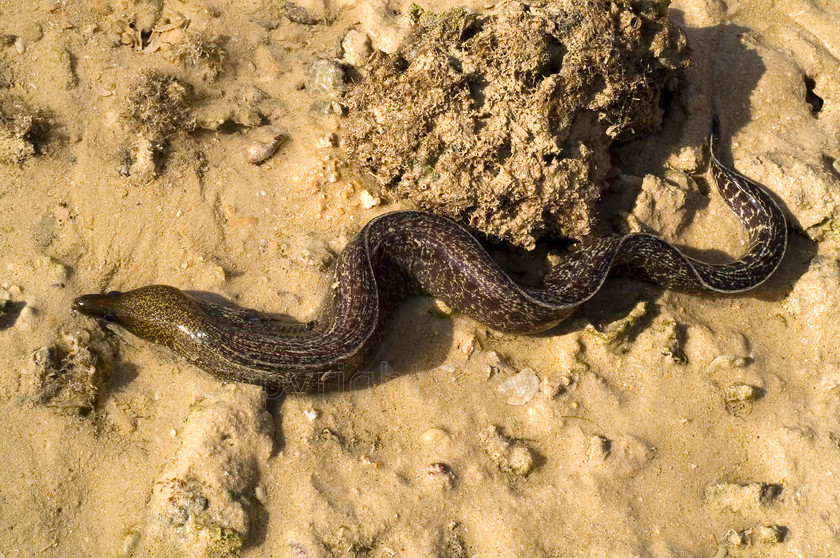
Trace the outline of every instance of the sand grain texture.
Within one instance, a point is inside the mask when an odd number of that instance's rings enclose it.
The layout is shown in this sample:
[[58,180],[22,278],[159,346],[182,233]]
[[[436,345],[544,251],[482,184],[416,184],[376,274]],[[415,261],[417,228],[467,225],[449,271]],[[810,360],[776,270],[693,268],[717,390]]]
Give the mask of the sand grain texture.
[[[604,231],[620,209],[633,215],[619,224],[660,231],[698,257],[722,260],[744,248],[745,237],[728,209],[694,172],[701,167],[710,111],[722,116],[725,160],[775,193],[792,219],[791,248],[778,274],[754,294],[708,298],[671,293],[628,280],[615,281],[551,336],[521,337],[498,335],[423,298],[406,301],[375,363],[347,391],[320,396],[267,397],[274,424],[273,451],[267,450],[270,424],[259,424],[261,447],[251,449],[247,482],[217,485],[249,515],[241,556],[450,556],[840,556],[840,355],[837,350],[840,240],[840,10],[834,2],[758,0],[722,3],[682,0],[670,4],[669,17],[687,31],[692,63],[678,92],[668,102],[662,132],[613,150],[614,187],[600,211]],[[313,82],[312,59],[363,62],[373,49],[394,53],[410,31],[407,3],[361,2],[156,2],[0,1],[0,301],[0,413],[0,556],[165,556],[145,532],[158,481],[178,468],[193,406],[223,391],[219,382],[156,348],[133,339],[122,340],[109,378],[88,415],[34,403],[24,381],[36,349],[54,345],[63,333],[96,326],[70,313],[70,301],[80,294],[159,283],[218,294],[239,304],[305,319],[318,309],[328,261],[373,215],[403,206],[342,166],[339,90],[328,64]],[[168,121],[150,121],[130,104],[150,75],[170,76],[150,90],[172,101]],[[498,387],[528,367],[541,383],[522,405],[509,405]],[[249,146],[286,137],[258,166],[248,161]],[[262,395],[231,392],[231,409],[252,408]],[[531,265],[509,257],[507,263],[526,275]],[[616,343],[594,332],[622,331]],[[193,442],[191,459],[201,461],[201,446]],[[423,7],[438,12],[448,7],[437,1]]]

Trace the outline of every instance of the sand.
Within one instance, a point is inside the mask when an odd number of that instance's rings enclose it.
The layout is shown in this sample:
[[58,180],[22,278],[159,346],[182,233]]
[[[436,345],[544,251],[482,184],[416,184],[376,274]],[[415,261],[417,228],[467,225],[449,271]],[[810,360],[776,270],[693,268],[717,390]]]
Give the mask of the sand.
[[[37,1],[0,4],[0,93],[10,106],[0,140],[0,300],[10,299],[0,320],[0,556],[220,556],[237,547],[241,557],[402,556],[836,556],[840,554],[840,283],[838,260],[840,152],[840,9],[835,2],[673,2],[669,17],[685,28],[693,51],[684,89],[658,135],[625,145],[614,153],[617,186],[602,211],[632,211],[634,225],[659,232],[697,256],[719,261],[744,249],[745,236],[724,204],[703,180],[686,177],[699,165],[711,110],[722,116],[725,160],[775,193],[791,219],[790,249],[778,273],[757,291],[734,297],[703,297],[668,292],[631,280],[616,280],[552,333],[534,337],[503,336],[421,299],[406,300],[377,359],[349,390],[325,395],[279,397],[253,388],[231,388],[156,347],[132,338],[107,340],[90,321],[69,312],[76,295],[160,283],[216,293],[241,305],[306,318],[316,312],[327,278],[323,266],[371,216],[403,207],[344,169],[335,142],[342,121],[328,95],[316,100],[305,86],[312,56],[338,57],[341,38],[354,29],[347,60],[364,59],[366,34],[372,47],[393,52],[407,32],[406,3],[356,2],[280,4],[223,2]],[[31,355],[52,346],[95,380],[97,364],[71,355],[86,338],[104,352],[118,346],[107,383],[93,385],[94,407],[50,405],[42,390],[50,381]],[[145,81],[143,70],[174,75],[200,109],[171,129],[126,120],[127,105]],[[635,310],[641,316],[625,337],[611,342],[598,333]],[[245,149],[286,137],[260,166],[249,163]],[[517,376],[526,395],[497,389]]]

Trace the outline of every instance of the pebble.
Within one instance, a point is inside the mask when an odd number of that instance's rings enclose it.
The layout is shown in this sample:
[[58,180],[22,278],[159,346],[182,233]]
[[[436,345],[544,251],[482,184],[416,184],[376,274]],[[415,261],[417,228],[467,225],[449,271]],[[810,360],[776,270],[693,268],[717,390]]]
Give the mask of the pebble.
[[561,394],[564,393],[573,382],[572,376],[567,374],[550,374],[552,375],[547,375],[540,381],[540,392],[548,399],[552,399]]
[[606,437],[602,435],[594,435],[589,438],[586,453],[587,459],[590,461],[603,461],[611,454],[611,441]]
[[761,393],[761,389],[755,386],[739,382],[728,386],[725,389],[725,398],[730,401],[752,401],[758,398]]
[[320,137],[316,141],[316,147],[319,149],[325,149],[330,148],[336,146],[337,142],[337,137],[335,133],[330,133]]
[[70,274],[70,269],[64,265],[50,257],[46,256],[42,259],[46,274],[43,278],[50,284],[63,286]]
[[288,139],[286,135],[269,126],[255,129],[250,136],[251,139],[244,149],[245,154],[249,163],[257,165],[261,164],[267,160],[276,153],[277,149]]
[[785,537],[785,528],[775,525],[761,525],[752,529],[751,533],[755,540],[757,542],[765,544],[774,544],[782,542]]
[[364,65],[370,57],[373,51],[370,39],[366,34],[355,30],[350,30],[344,37],[341,44],[344,54],[344,60],[349,64],[356,67],[360,67]]
[[479,438],[487,454],[498,466],[503,472],[519,476],[526,476],[534,469],[534,458],[532,452],[522,443],[517,440],[509,439],[500,433],[498,428],[494,426],[489,426],[479,432]]
[[426,445],[433,446],[440,446],[451,442],[451,437],[446,430],[439,428],[430,428],[423,433],[420,437],[421,442]]
[[364,209],[370,209],[380,204],[382,200],[377,196],[372,195],[368,190],[364,189],[359,192],[360,203]]
[[727,548],[738,548],[747,546],[748,541],[745,533],[731,529],[721,538],[720,545]]
[[335,252],[331,249],[327,243],[314,232],[310,232],[303,236],[300,242],[300,256],[303,262],[316,268],[322,272],[328,271],[336,256]]
[[481,345],[475,333],[476,332],[465,332],[457,337],[456,345],[460,352],[469,358],[477,349],[481,349]]
[[31,331],[33,327],[33,322],[35,321],[36,311],[32,306],[28,305],[21,310],[15,323],[15,327],[24,331]]
[[265,487],[261,484],[257,484],[254,489],[254,495],[257,500],[262,503],[265,503],[267,499],[267,495]]
[[523,405],[529,402],[534,398],[540,387],[540,381],[532,368],[524,368],[517,374],[498,386],[497,390],[502,396],[506,396],[506,402],[511,405]]
[[43,30],[42,26],[38,23],[34,21],[29,21],[23,27],[20,31],[19,35],[27,41],[30,42],[36,42],[40,40],[43,36]]
[[345,73],[340,63],[333,60],[316,58],[311,61],[307,70],[307,88],[312,95],[319,97],[334,98],[346,90]]

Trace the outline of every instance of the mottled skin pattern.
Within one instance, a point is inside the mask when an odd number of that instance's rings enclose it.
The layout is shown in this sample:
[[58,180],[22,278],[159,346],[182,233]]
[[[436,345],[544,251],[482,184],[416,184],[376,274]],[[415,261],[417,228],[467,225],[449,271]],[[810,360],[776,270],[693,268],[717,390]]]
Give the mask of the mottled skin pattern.
[[523,286],[509,277],[466,230],[446,218],[414,211],[400,211],[377,216],[350,242],[335,264],[333,285],[315,322],[291,324],[242,309],[219,306],[195,299],[173,287],[156,285],[125,292],[81,296],[72,305],[77,312],[119,325],[141,338],[163,345],[221,379],[259,384],[289,392],[311,392],[339,384],[365,364],[377,349],[399,299],[410,292],[424,292],[496,330],[515,333],[535,333],[552,328],[598,291],[610,272],[647,280],[670,289],[727,293],[743,292],[764,282],[778,266],[786,250],[787,230],[784,215],[769,195],[757,184],[723,165],[718,158],[718,122],[714,118],[710,137],[712,174],[720,192],[748,231],[750,244],[744,256],[730,264],[712,265],[693,260],[657,236],[637,233],[588,240],[551,269],[538,287]]

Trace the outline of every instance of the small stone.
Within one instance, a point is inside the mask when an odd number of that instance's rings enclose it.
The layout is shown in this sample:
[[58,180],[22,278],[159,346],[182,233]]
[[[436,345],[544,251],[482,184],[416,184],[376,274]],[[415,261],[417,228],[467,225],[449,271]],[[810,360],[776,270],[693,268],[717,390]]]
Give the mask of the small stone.
[[776,544],[784,541],[786,530],[784,527],[776,525],[765,525],[763,526],[758,526],[752,529],[752,535],[754,538],[755,542],[763,544]]
[[270,126],[266,126],[254,130],[249,136],[249,142],[244,149],[247,160],[252,164],[258,165],[264,162],[274,155],[278,148],[287,141],[288,137],[283,133]]
[[259,502],[264,503],[267,501],[267,495],[265,487],[261,484],[257,484],[254,489],[254,493],[255,497]]
[[540,392],[548,399],[552,399],[564,392],[573,382],[572,376],[568,374],[559,374],[555,373],[544,376],[540,383]]
[[739,548],[744,547],[749,543],[745,533],[731,529],[721,538],[720,545],[726,548]]
[[421,435],[420,440],[423,444],[430,446],[440,446],[451,442],[451,438],[449,434],[446,430],[439,428],[430,428]]
[[60,87],[67,90],[74,88],[78,83],[78,79],[73,68],[73,61],[71,53],[67,50],[58,46],[54,46],[48,50],[47,54],[48,58],[47,62],[52,71],[55,83]]
[[523,405],[531,401],[539,390],[540,382],[533,369],[529,368],[524,368],[517,374],[498,386],[497,390],[501,395],[507,397],[506,402],[511,405]]
[[37,22],[29,20],[20,30],[19,35],[29,42],[32,43],[39,41],[43,36],[43,27]]
[[740,401],[742,402],[753,401],[761,396],[761,389],[751,385],[743,383],[736,383],[725,388],[725,398],[729,401]]
[[364,189],[359,192],[360,203],[364,209],[370,209],[380,204],[381,201],[379,197],[372,195],[368,190]]
[[606,437],[602,435],[595,435],[589,438],[586,454],[589,461],[598,462],[604,461],[609,455],[611,451],[611,441]]
[[35,321],[37,313],[34,307],[30,305],[26,305],[21,310],[15,323],[15,327],[24,331],[31,331]]
[[333,147],[337,144],[337,137],[335,133],[330,133],[320,137],[316,141],[316,147],[319,149],[325,149]]
[[146,180],[151,179],[158,172],[158,164],[155,157],[161,152],[161,145],[147,138],[142,135],[138,135],[134,151],[134,161],[130,164],[129,174],[133,176]]
[[489,426],[483,430],[479,432],[479,438],[487,454],[498,466],[503,472],[518,476],[526,476],[534,469],[534,459],[532,453],[524,444],[517,440],[512,440],[501,434],[498,428],[494,426]]
[[534,463],[533,455],[529,449],[523,446],[516,446],[510,451],[509,462],[510,473],[520,476],[525,476],[533,469]]
[[24,54],[26,50],[27,46],[27,41],[22,37],[17,37],[14,44],[16,51],[20,54]]
[[13,298],[20,298],[23,294],[23,290],[20,286],[12,284],[6,283],[2,283],[2,287],[7,290],[9,294]]
[[485,371],[486,379],[490,379],[497,374],[502,373],[512,374],[515,370],[495,351],[491,351],[482,352],[481,359],[485,363]]
[[464,336],[457,341],[457,346],[460,351],[465,355],[469,357],[474,353],[477,348],[481,349],[480,348],[480,344],[475,334],[476,333],[469,333]]
[[43,278],[51,284],[54,285],[63,286],[70,274],[70,269],[64,265],[50,257],[45,256],[42,260],[46,269],[46,273]]
[[315,233],[310,232],[303,236],[300,242],[300,256],[303,262],[316,268],[321,272],[325,272],[329,270],[336,256],[335,252],[331,249],[327,243]]
[[366,34],[355,30],[350,30],[344,37],[341,44],[344,54],[344,60],[349,64],[356,67],[360,67],[364,65],[370,57],[373,51],[370,39]]
[[326,98],[331,99],[346,91],[345,72],[341,64],[333,60],[316,58],[311,61],[307,70],[307,88],[311,95],[318,98]]

